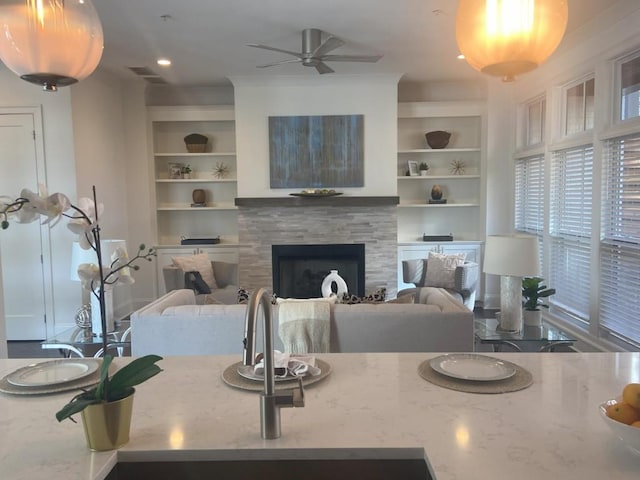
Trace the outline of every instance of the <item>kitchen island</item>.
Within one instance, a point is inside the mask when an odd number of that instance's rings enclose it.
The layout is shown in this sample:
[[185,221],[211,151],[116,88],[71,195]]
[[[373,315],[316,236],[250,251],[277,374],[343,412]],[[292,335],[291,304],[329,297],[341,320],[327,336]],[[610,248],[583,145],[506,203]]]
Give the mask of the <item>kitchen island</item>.
[[[501,394],[472,394],[441,388],[419,377],[418,365],[439,353],[318,354],[333,367],[329,377],[305,389],[306,407],[282,409],[282,437],[276,440],[261,440],[258,393],[230,388],[220,378],[225,368],[240,360],[234,356],[168,357],[158,363],[165,371],[137,388],[130,442],[118,451],[91,453],[86,447],[81,424],[55,421],[54,413],[74,395],[70,392],[41,396],[0,394],[0,478],[8,480],[104,479],[117,460],[178,460],[276,455],[282,451],[310,457],[332,449],[356,449],[361,452],[424,452],[438,480],[518,478],[525,479],[640,479],[640,457],[623,447],[598,415],[598,404],[619,395],[625,383],[640,382],[640,353],[491,353],[531,371],[534,383],[524,390]],[[0,378],[18,368],[40,360],[0,359]],[[116,358],[116,365],[127,363],[127,358]]]

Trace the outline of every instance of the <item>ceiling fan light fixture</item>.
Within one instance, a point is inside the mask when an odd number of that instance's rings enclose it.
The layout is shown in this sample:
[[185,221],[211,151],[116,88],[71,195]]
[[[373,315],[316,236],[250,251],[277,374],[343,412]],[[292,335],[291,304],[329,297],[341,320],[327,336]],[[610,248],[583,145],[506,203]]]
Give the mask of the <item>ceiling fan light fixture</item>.
[[545,61],[557,48],[565,33],[568,17],[568,7],[567,0],[460,0],[456,16],[456,38],[459,49],[471,67],[483,73],[494,76],[502,77],[504,81],[513,81],[516,76],[533,70]]
[[42,85],[45,91],[56,91],[59,86],[71,85],[88,77],[96,68],[101,58],[103,49],[103,30],[95,8],[90,0],[8,0],[0,4],[0,60],[11,70],[26,81]]

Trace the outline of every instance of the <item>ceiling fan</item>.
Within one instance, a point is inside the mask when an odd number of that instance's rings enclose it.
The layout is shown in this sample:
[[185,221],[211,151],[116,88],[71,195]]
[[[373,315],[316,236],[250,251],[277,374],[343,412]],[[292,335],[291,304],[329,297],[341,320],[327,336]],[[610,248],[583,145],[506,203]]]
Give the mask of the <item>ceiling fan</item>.
[[323,32],[319,29],[311,28],[302,31],[302,51],[298,52],[277,48],[261,44],[248,44],[248,46],[268,50],[280,52],[295,56],[297,58],[256,66],[262,68],[291,63],[302,63],[302,65],[309,67],[315,67],[319,74],[325,74],[335,72],[324,62],[366,62],[373,63],[378,61],[383,55],[329,55],[328,53],[345,44],[344,41],[330,34],[323,42],[322,37]]

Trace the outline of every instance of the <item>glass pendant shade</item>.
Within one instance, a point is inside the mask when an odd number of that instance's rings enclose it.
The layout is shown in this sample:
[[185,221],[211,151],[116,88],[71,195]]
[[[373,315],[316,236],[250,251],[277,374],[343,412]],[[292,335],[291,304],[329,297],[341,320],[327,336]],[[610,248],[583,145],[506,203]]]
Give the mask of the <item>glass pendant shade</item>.
[[516,75],[528,72],[536,68],[552,54],[558,46],[565,32],[568,18],[568,7],[567,0],[460,0],[456,16],[456,39],[460,51],[471,66],[482,73],[501,77],[506,81],[512,81]]
[[43,85],[45,90],[56,91],[58,86],[67,86],[84,79],[94,71],[101,59],[103,48],[103,33],[101,23],[91,0],[6,0],[0,6],[0,58],[7,67],[23,79],[32,83]]

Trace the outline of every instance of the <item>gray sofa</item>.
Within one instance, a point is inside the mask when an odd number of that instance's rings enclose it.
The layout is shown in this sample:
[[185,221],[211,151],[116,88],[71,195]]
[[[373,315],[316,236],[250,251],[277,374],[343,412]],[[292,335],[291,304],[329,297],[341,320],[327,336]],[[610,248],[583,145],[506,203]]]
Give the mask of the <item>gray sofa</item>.
[[[454,287],[445,289],[451,295],[472,311],[475,305],[476,292],[479,279],[479,264],[467,261],[463,265],[456,267],[454,274]],[[398,296],[409,294],[416,294],[416,302],[425,303],[425,297],[431,289],[438,287],[429,287],[426,283],[428,263],[428,259],[402,260],[403,278],[404,283],[413,283],[416,288],[406,289],[399,291]]]
[[[473,351],[474,336],[473,329],[473,313],[462,305],[444,290],[434,288],[424,292],[424,304],[336,304],[331,306],[330,331],[330,352],[424,352]],[[197,305],[193,290],[173,290],[131,315],[132,355],[137,356],[153,353],[163,355],[185,355],[242,354],[246,306],[238,304],[232,305]],[[275,348],[282,350],[283,346],[277,334],[278,328],[277,306],[273,306],[274,310],[274,334]],[[257,345],[262,345],[262,327],[258,326]]]
[[[214,289],[211,294],[201,295],[196,295],[196,303],[202,304],[208,301],[212,303],[229,304],[233,304],[237,303],[238,291],[238,265],[234,263],[216,261],[212,261],[212,266],[218,289]],[[185,288],[185,283],[184,272],[176,266],[172,265],[166,265],[162,269],[166,292]]]

